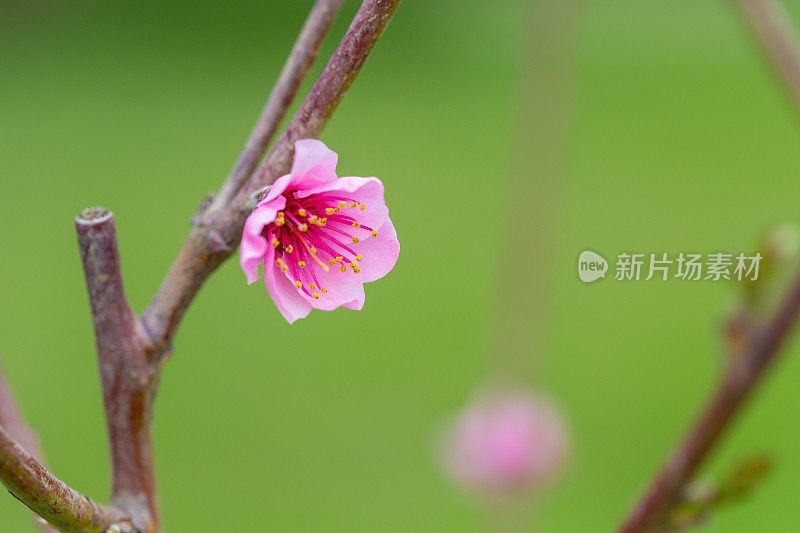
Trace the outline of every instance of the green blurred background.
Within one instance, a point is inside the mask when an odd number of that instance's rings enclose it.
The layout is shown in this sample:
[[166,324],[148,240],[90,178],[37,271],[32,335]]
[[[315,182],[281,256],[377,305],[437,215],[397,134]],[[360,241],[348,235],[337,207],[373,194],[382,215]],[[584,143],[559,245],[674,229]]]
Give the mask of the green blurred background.
[[[187,315],[163,378],[156,409],[155,440],[165,531],[477,531],[483,526],[481,512],[439,474],[433,444],[441,422],[460,409],[491,368],[491,328],[497,276],[518,251],[504,240],[525,215],[504,209],[505,187],[515,166],[520,71],[525,62],[526,2],[406,0],[322,138],[340,154],[340,173],[382,177],[403,248],[398,266],[386,279],[370,285],[364,311],[316,312],[289,328],[259,284],[248,288],[234,260],[213,276]],[[560,481],[540,502],[536,525],[545,532],[609,532],[622,517],[706,396],[720,368],[719,324],[735,288],[723,283],[577,281],[575,259],[586,247],[603,253],[750,250],[770,223],[798,220],[800,136],[794,111],[727,1],[691,0],[625,2],[586,1],[576,23],[574,100],[567,172],[555,205],[554,253],[537,259],[552,266],[552,298],[540,303],[548,318],[550,350],[532,377],[554,396],[569,415],[573,436],[572,459]],[[118,2],[0,2],[0,302],[0,357],[23,409],[39,434],[52,470],[79,490],[103,502],[110,482],[92,333],[72,219],[85,206],[101,204],[115,211],[129,296],[137,310],[145,306],[189,229],[189,216],[206,192],[216,189],[234,161],[310,6],[310,1]],[[800,432],[794,417],[799,400],[800,358],[794,353],[780,363],[710,464],[711,473],[752,451],[769,450],[778,468],[751,500],[720,512],[708,532],[798,531]],[[0,531],[34,531],[25,509],[9,496],[0,498]],[[350,1],[321,55],[326,58],[358,5]],[[509,297],[527,297],[524,280],[503,280]]]

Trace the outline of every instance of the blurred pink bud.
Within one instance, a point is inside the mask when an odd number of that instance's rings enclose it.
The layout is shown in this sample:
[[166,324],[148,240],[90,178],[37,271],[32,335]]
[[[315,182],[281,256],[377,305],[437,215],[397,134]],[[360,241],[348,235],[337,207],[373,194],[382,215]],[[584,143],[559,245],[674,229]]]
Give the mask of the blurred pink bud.
[[492,390],[483,394],[457,418],[447,435],[445,454],[445,465],[450,476],[467,488],[495,496],[502,496],[540,486],[557,472],[566,455],[568,438],[563,422],[551,403],[541,397],[532,395],[520,389]]

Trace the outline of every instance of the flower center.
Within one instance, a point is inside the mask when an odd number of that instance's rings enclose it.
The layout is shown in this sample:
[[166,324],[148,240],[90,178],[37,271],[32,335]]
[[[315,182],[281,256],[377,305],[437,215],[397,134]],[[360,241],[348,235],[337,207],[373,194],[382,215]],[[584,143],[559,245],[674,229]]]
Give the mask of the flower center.
[[367,206],[351,199],[333,194],[321,194],[298,200],[292,190],[282,193],[286,199],[285,209],[277,213],[275,221],[266,227],[262,234],[276,250],[276,264],[282,272],[287,272],[299,291],[317,300],[328,291],[320,282],[311,263],[315,263],[326,273],[333,268],[346,275],[348,268],[357,275],[361,269],[356,265],[364,259],[353,247],[359,243],[359,234],[377,237],[377,230],[359,223],[359,216]]

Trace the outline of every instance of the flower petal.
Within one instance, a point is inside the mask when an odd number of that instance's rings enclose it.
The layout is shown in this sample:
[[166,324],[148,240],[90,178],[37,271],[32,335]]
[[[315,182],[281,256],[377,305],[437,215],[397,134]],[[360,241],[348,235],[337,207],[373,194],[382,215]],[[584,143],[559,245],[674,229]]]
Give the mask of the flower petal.
[[[317,283],[318,289],[309,291],[318,293],[320,298],[314,298],[295,288],[295,294],[301,297],[310,305],[317,309],[325,311],[330,311],[342,306],[359,311],[363,306],[365,299],[363,284],[360,274],[357,274],[350,269],[345,272],[339,271],[340,265],[333,265],[327,273],[315,263],[306,267],[302,272],[300,281],[307,287],[310,282]],[[286,274],[286,278],[289,283],[295,282]],[[323,293],[320,289],[323,287],[328,291]],[[313,279],[310,275],[313,270]]]
[[391,271],[395,264],[399,255],[400,246],[395,229],[390,218],[387,218],[385,223],[379,228],[377,237],[368,237],[353,245],[353,249],[363,256],[363,260],[359,262],[360,274],[363,282],[371,282],[381,278]]
[[298,188],[309,188],[336,179],[336,167],[338,160],[338,155],[327,147],[323,142],[315,139],[304,139],[296,142],[293,164],[290,173],[294,178],[292,185]]
[[382,226],[388,217],[388,211],[384,199],[384,188],[380,179],[373,177],[342,177],[337,179],[297,193],[297,197],[302,199],[313,195],[343,197],[367,206],[364,210],[357,208],[353,215],[360,224],[376,229]]
[[283,317],[291,324],[298,319],[306,317],[310,313],[312,306],[304,299],[299,295],[295,287],[280,270],[275,263],[275,249],[269,245],[265,259],[264,272],[264,279],[267,290]]
[[277,211],[285,207],[285,200],[282,196],[270,202],[262,202],[248,217],[245,223],[242,237],[240,253],[240,266],[246,275],[248,285],[259,279],[258,269],[259,264],[263,261],[268,248],[271,248],[262,234],[263,228],[275,219]]

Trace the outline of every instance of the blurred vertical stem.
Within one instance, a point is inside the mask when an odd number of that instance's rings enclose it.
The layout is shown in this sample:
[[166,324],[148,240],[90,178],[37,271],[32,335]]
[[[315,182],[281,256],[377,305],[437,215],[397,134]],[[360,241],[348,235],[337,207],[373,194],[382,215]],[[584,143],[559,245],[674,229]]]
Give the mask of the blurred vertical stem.
[[528,375],[535,370],[532,366],[547,352],[547,336],[553,273],[552,268],[555,258],[561,187],[565,174],[565,160],[573,90],[572,71],[578,7],[577,0],[542,0],[528,2],[521,58],[521,76],[518,98],[518,119],[512,147],[515,153],[513,168],[508,181],[503,210],[516,216],[520,221],[512,231],[505,231],[499,250],[513,250],[513,258],[504,257],[496,282],[495,322],[492,349],[496,355],[500,372],[511,376]]
[[790,18],[783,5],[778,0],[733,0],[761,48],[766,58],[772,65],[788,92],[792,100],[796,111],[800,113],[800,41],[796,30]]

